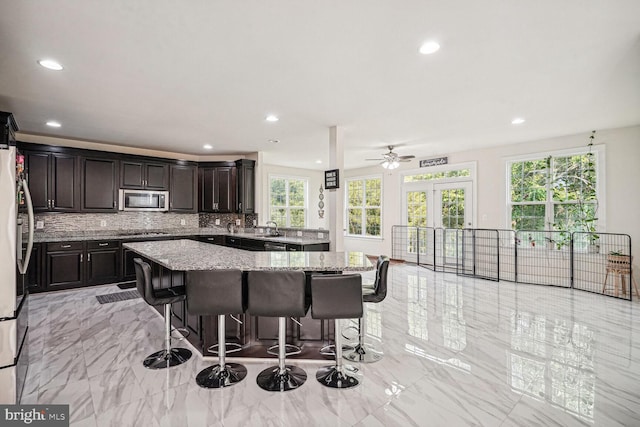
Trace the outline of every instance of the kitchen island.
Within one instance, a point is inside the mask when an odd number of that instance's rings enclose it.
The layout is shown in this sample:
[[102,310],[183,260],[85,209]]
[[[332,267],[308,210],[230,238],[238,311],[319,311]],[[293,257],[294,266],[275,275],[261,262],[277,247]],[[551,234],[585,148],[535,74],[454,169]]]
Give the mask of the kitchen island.
[[[185,272],[197,270],[237,269],[244,271],[269,270],[293,270],[304,271],[307,275],[334,272],[362,272],[375,269],[367,257],[362,252],[254,252],[184,239],[182,240],[139,242],[124,243],[124,247],[133,251],[152,265],[154,286],[162,287],[183,286]],[[267,353],[267,348],[277,343],[278,322],[276,318],[254,317],[243,314],[239,316],[242,323],[238,323],[229,316],[226,322],[227,343],[235,343],[241,345],[241,350],[229,355],[235,357],[249,357],[258,358],[275,357]],[[319,349],[333,340],[333,321],[311,319],[310,312],[306,317],[288,321],[287,330],[287,342],[300,346],[303,352],[291,357],[306,359],[322,359]],[[174,317],[172,321],[175,327],[186,327],[191,333],[187,339],[205,356],[213,356],[207,349],[217,343],[217,316],[195,316],[189,314],[185,303],[176,303],[173,307]]]

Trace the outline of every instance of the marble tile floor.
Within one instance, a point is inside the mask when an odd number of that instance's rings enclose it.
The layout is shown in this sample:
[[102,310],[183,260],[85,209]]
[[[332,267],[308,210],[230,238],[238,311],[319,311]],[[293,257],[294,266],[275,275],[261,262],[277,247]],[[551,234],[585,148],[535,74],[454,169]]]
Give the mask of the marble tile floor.
[[359,366],[365,378],[361,386],[350,390],[325,389],[314,379],[318,363],[299,363],[310,377],[300,389],[284,394],[265,392],[256,385],[255,376],[270,363],[247,363],[248,379],[224,390],[203,390],[194,383],[196,372],[213,363],[196,355],[184,365],[161,371],[146,370],[141,364],[145,356],[162,347],[163,322],[160,316],[140,299],[100,305],[94,295],[121,291],[115,285],[30,296],[29,371],[22,403],[70,403],[72,426],[448,426],[640,426],[640,304],[567,289],[471,279],[432,271],[410,265],[392,265],[389,273],[390,289],[383,303],[368,306],[367,330],[373,342],[380,342],[386,356],[378,363]]

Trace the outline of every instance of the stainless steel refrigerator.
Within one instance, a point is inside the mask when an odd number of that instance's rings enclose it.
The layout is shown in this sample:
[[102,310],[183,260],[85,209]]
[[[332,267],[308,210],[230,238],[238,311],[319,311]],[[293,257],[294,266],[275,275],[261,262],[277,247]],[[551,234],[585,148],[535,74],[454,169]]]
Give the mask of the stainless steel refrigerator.
[[17,154],[14,135],[17,128],[11,114],[0,112],[0,264],[0,404],[19,403],[28,367],[27,333],[28,327],[28,292],[25,274],[29,264],[33,242],[33,212],[30,195],[24,172],[24,157]]

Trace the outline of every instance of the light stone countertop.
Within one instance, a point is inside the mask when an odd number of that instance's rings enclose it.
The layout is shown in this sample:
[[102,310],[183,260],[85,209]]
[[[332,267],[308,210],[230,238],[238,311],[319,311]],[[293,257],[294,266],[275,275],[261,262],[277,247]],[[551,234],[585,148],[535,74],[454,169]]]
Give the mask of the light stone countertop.
[[363,252],[253,252],[184,239],[179,240],[136,242],[125,243],[123,246],[130,249],[144,257],[174,271],[208,270],[223,269],[239,269],[244,271],[267,270],[333,271],[356,272],[374,270],[373,266]]
[[315,239],[300,237],[270,236],[263,234],[250,233],[244,232],[234,233],[230,233],[224,229],[218,228],[205,227],[201,228],[186,228],[150,230],[117,230],[95,231],[53,232],[36,232],[34,235],[34,243],[77,241],[116,240],[143,240],[146,238],[164,238],[207,236],[211,236],[220,235],[271,241],[304,245],[315,244],[329,243],[329,239]]

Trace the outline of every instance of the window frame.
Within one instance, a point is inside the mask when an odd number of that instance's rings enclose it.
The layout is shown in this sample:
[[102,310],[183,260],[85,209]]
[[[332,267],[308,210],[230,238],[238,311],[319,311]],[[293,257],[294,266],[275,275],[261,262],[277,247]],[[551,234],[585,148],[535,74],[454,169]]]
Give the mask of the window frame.
[[[268,179],[268,217],[267,221],[271,221],[271,214],[272,208],[284,208],[286,213],[286,224],[278,224],[278,227],[293,228],[308,228],[308,214],[309,210],[308,206],[309,202],[309,177],[277,174],[269,174]],[[289,203],[289,181],[304,181],[304,207],[302,208],[296,206],[291,207]],[[285,179],[285,206],[276,206],[272,205],[272,179]],[[304,225],[301,227],[290,225],[291,221],[290,209],[302,209],[304,212]]]
[[554,205],[561,204],[565,204],[570,205],[575,203],[560,202],[553,199],[553,193],[550,189],[550,183],[546,184],[546,201],[513,202],[511,199],[511,169],[513,164],[521,162],[543,160],[551,156],[553,163],[553,159],[588,154],[590,150],[595,157],[596,182],[597,216],[597,228],[599,232],[606,232],[606,194],[605,190],[606,186],[605,177],[606,159],[605,144],[594,144],[591,148],[587,146],[544,152],[533,153],[505,158],[505,225],[507,230],[512,230],[512,206],[517,205],[541,205],[545,207],[545,212],[544,221],[545,225],[543,231],[554,231],[553,227],[554,219]]
[[[384,176],[381,174],[374,174],[370,175],[349,177],[344,180],[344,202],[345,206],[344,213],[344,225],[345,223],[344,233],[345,237],[354,238],[379,239],[383,239],[384,230],[383,225],[384,191]],[[366,180],[380,179],[380,204],[375,206],[369,206],[368,209],[378,208],[380,212],[380,235],[370,235],[366,233],[366,213],[367,209],[366,202]],[[362,209],[362,232],[359,234],[353,234],[349,233],[349,211],[350,207],[358,208]],[[363,185],[363,193],[362,204],[357,206],[351,206],[349,202],[349,183],[355,181],[360,181]]]

